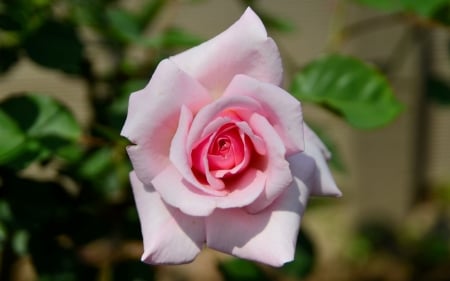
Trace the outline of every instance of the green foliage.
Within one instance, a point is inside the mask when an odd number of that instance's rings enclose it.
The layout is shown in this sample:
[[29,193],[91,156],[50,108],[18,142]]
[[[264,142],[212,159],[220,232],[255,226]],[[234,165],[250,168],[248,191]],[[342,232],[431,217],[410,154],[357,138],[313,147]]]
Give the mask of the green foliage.
[[312,239],[301,229],[297,241],[297,246],[295,254],[295,257],[293,261],[284,265],[281,269],[281,271],[290,276],[298,278],[303,278],[309,275],[312,271],[314,267],[316,260],[315,261],[316,255],[314,245]]
[[223,275],[225,281],[267,281],[269,280],[265,273],[263,272],[261,268],[254,263],[246,260],[238,259],[230,259],[232,260],[225,261],[219,264],[219,269]]
[[68,23],[64,23],[52,20],[48,20],[26,37],[24,43],[24,47],[29,57],[37,63],[43,66],[60,70],[69,73],[78,73],[81,71],[83,59],[83,46],[74,27]]
[[374,128],[385,125],[392,121],[400,112],[402,107],[395,97],[386,79],[374,68],[356,59],[340,55],[328,55],[314,61],[309,64],[300,72],[295,77],[291,87],[292,94],[302,101],[313,102],[328,107],[344,117],[349,124],[357,128],[366,129]]
[[439,22],[446,25],[450,24],[450,4],[448,0],[425,0],[427,1],[419,0],[354,0],[357,2],[364,5],[388,12],[405,12],[410,13]]
[[11,167],[19,168],[23,168],[33,161],[38,160],[44,160],[58,153],[58,150],[63,148],[78,141],[81,134],[81,130],[74,117],[66,108],[50,97],[34,94],[26,94],[28,95],[15,96],[5,100],[0,104],[0,120],[2,124],[0,131],[0,141],[2,145],[0,149],[0,164],[6,164]]

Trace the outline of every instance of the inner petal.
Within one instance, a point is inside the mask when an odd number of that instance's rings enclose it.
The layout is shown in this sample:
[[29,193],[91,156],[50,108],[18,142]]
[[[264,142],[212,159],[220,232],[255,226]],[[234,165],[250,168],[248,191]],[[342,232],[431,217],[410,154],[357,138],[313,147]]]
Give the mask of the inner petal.
[[209,166],[210,170],[231,169],[242,161],[244,157],[244,144],[241,137],[238,127],[234,124],[229,124],[224,126],[220,129],[208,151],[208,158]]

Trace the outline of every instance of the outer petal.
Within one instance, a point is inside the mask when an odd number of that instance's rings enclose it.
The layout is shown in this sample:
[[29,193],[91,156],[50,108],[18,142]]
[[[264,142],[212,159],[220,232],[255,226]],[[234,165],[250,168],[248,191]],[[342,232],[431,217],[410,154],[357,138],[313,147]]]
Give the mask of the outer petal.
[[337,187],[332,175],[327,164],[327,159],[331,157],[330,153],[325,146],[311,129],[305,124],[304,128],[305,132],[305,137],[306,143],[304,152],[291,156],[288,160],[291,164],[291,169],[299,178],[303,180],[310,189],[311,195],[316,196],[334,196],[338,197],[342,195],[341,191]]
[[177,128],[180,112],[183,105],[189,108],[192,112],[196,113],[200,108],[211,101],[209,94],[198,82],[194,80],[181,70],[174,64],[168,60],[164,60],[158,66],[152,78],[149,83],[143,90],[133,93],[130,98],[129,103],[128,115],[121,134],[137,145],[128,147],[128,152],[138,178],[146,184],[150,184],[151,179],[169,164],[169,152],[171,140]]
[[197,217],[191,217],[182,213],[178,210],[163,203],[159,196],[151,186],[145,186],[138,179],[133,171],[130,178],[141,224],[144,244],[144,253],[141,260],[150,264],[173,264],[186,263],[192,261],[200,251],[205,240],[204,223],[204,219]]
[[280,266],[292,260],[294,256],[295,248],[301,217],[304,211],[308,197],[309,190],[300,180],[296,179],[291,185],[281,196],[276,199],[272,205],[261,212],[257,214],[250,214],[242,209],[218,209],[206,219],[207,245],[212,248],[224,252],[240,257],[260,262],[274,266]]
[[234,76],[238,74],[245,74],[259,80],[279,85],[282,79],[282,67],[279,52],[275,44],[272,39],[267,37],[267,33],[261,21],[249,7],[239,20],[225,31],[212,39],[198,46],[184,52],[171,58],[178,66],[198,80],[216,96],[220,96],[223,90],[229,83]]
[[152,180],[153,185],[164,201],[165,202],[170,205],[179,208],[184,213],[193,216],[208,216],[216,207],[214,197],[210,196],[194,187],[184,179],[177,169],[173,165],[169,165]]
[[267,118],[280,136],[285,144],[287,151],[287,155],[291,155],[303,151],[304,147],[303,126],[303,120],[301,106],[300,102],[291,95],[282,89],[272,84],[262,82],[244,75],[237,75],[231,82],[225,91],[223,97],[248,96],[259,102],[262,108],[260,113]]

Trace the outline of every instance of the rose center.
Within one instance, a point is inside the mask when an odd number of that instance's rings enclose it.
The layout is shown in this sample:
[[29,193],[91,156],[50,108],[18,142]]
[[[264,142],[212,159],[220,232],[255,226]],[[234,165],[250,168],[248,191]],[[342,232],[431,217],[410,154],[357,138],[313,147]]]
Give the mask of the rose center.
[[221,137],[216,140],[216,141],[211,152],[211,154],[213,154],[220,155],[225,157],[228,153],[231,147],[231,142],[229,138],[230,137]]

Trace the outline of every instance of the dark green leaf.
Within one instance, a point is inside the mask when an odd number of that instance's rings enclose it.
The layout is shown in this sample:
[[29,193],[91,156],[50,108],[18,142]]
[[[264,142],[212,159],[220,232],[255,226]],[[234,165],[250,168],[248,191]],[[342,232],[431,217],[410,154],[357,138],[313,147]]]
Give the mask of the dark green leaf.
[[14,251],[17,255],[22,256],[28,253],[28,243],[30,236],[28,232],[24,230],[19,230],[14,233],[12,237],[12,247]]
[[364,5],[375,8],[381,10],[391,12],[399,11],[403,8],[403,4],[402,1],[404,0],[354,0],[357,2]]
[[151,24],[156,17],[160,12],[164,6],[168,3],[166,0],[153,0],[149,1],[146,1],[144,6],[141,11],[142,12],[138,15],[139,25],[141,30],[143,30],[147,25]]
[[293,23],[284,18],[280,17],[276,17],[269,14],[261,13],[259,13],[260,18],[268,29],[273,29],[277,31],[287,32],[291,32],[295,30],[295,27]]
[[315,264],[315,251],[314,246],[312,241],[305,232],[301,229],[297,240],[297,244],[294,261],[291,262],[284,265],[281,269],[286,274],[294,277],[301,278],[305,277],[311,273]]
[[47,21],[27,37],[25,41],[24,46],[30,58],[37,63],[43,66],[64,71],[65,72],[75,74],[80,72],[82,63],[83,53],[83,46],[79,37],[74,27],[68,24],[55,21]]
[[106,14],[109,23],[113,33],[119,40],[126,42],[131,42],[139,38],[140,34],[140,29],[138,20],[135,16],[128,12],[124,10],[116,9],[109,9]]
[[25,143],[25,136],[18,126],[15,121],[2,111],[0,109],[0,144],[0,164],[4,164],[14,157],[19,154]]
[[18,60],[19,56],[18,55],[18,51],[16,47],[8,48],[4,47],[0,47],[0,74],[5,72],[9,70]]
[[430,99],[435,102],[442,105],[450,105],[450,86],[447,81],[435,78],[432,78],[427,84],[428,87],[427,92],[429,99]]
[[200,44],[203,40],[196,36],[188,33],[178,28],[170,28],[164,32],[160,35],[149,39],[143,37],[139,42],[140,44],[151,47],[156,48],[167,48],[188,47],[192,47]]
[[32,161],[47,158],[52,155],[57,154],[59,150],[68,145],[72,145],[77,142],[81,134],[81,130],[74,117],[66,108],[50,97],[33,94],[17,96],[5,100],[0,105],[0,119],[2,122],[0,129],[0,139],[2,143],[0,150],[0,164],[8,164],[8,166],[18,169],[25,167]]
[[152,267],[138,260],[134,260],[130,261],[126,261],[114,265],[114,269],[112,281],[121,281],[125,280],[130,281],[149,281],[154,280],[154,275],[155,275],[154,271]]
[[400,113],[402,106],[395,97],[385,77],[378,72],[375,68],[354,58],[338,55],[328,55],[314,61],[305,67],[301,72],[296,75],[291,88],[292,94],[302,101],[313,102],[328,107],[340,114],[353,126],[357,128],[367,129],[379,127],[388,124]]
[[250,261],[239,259],[230,259],[232,260],[225,261],[219,264],[219,269],[223,276],[225,281],[268,281],[269,279],[261,269],[254,263]]

